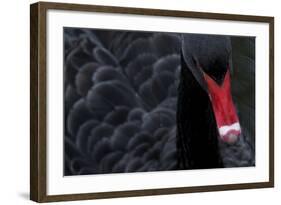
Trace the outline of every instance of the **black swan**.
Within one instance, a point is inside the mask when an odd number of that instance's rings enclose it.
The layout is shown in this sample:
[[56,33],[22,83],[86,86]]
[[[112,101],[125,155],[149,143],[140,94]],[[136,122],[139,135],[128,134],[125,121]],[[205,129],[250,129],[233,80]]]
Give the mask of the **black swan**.
[[[115,31],[92,29],[70,28],[64,28],[64,67],[65,72],[64,85],[65,124],[64,149],[64,175],[71,175],[131,172],[154,171],[186,169],[255,166],[254,110],[254,39],[245,37],[232,37],[190,34]],[[216,99],[221,95],[226,95],[227,103]],[[217,109],[221,103],[228,106],[224,109]],[[230,73],[236,80],[230,82]],[[216,89],[223,89],[219,93]]]

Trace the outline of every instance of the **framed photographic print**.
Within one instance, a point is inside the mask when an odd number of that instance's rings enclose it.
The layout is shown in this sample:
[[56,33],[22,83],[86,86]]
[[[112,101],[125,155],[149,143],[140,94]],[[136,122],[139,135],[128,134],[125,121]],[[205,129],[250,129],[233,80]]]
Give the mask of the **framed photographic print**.
[[183,193],[271,187],[274,186],[274,33],[274,17],[163,10],[40,2],[31,5],[30,32],[31,92],[30,187],[31,199],[38,202],[44,202]]

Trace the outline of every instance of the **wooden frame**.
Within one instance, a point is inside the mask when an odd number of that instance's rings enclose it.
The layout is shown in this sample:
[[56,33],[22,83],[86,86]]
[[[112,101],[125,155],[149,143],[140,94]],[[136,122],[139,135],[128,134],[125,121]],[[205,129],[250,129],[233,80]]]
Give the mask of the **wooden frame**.
[[[229,190],[274,187],[274,17],[254,16],[210,13],[179,11],[147,9],[99,6],[75,4],[50,3],[44,2],[40,2],[31,5],[30,10],[30,64],[31,83],[30,90],[31,94],[30,113],[31,121],[30,134],[30,199],[39,202],[94,199],[120,197],[141,196],[149,195],[172,194],[180,193],[201,192]],[[100,12],[130,14],[164,16],[206,19],[227,20],[240,21],[263,22],[269,24],[269,50],[270,86],[269,90],[270,96],[270,119],[269,160],[269,181],[265,182],[207,186],[203,186],[176,188],[153,189],[147,190],[136,190],[95,193],[63,195],[47,195],[46,188],[47,184],[46,179],[47,172],[46,161],[46,117],[47,113],[46,106],[47,90],[46,83],[46,12],[50,9],[81,11],[92,12],[90,11]]]

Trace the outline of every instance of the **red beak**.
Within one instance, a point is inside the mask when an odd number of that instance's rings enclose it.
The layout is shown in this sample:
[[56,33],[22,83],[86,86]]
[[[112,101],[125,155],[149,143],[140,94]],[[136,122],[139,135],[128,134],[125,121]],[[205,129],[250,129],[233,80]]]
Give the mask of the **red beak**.
[[212,106],[214,112],[220,138],[225,142],[230,143],[234,143],[238,138],[241,133],[241,130],[239,121],[235,107],[233,102],[231,93],[230,74],[228,69],[225,76],[223,83],[219,85],[210,77],[204,73],[204,76],[208,87],[209,95]]

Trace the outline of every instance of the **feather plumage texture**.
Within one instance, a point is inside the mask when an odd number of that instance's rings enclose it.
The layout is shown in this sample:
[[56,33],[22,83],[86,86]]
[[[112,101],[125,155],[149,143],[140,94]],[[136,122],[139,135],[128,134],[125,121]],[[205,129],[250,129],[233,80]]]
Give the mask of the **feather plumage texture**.
[[[176,142],[177,128],[177,92],[181,67],[180,56],[181,38],[180,34],[164,33],[113,31],[74,28],[64,28],[64,68],[65,80],[64,84],[65,124],[64,149],[65,175],[97,174],[106,173],[173,170],[178,169],[177,164],[178,159]],[[247,116],[242,122],[247,125],[242,128],[249,136],[230,148],[223,144],[220,145],[226,167],[241,166],[250,166],[254,164],[253,137],[252,123],[247,123]],[[245,87],[238,84],[234,86],[234,94],[238,102],[238,108],[252,114],[253,104],[246,98],[240,97],[240,91],[249,92],[243,89],[252,89],[252,81],[249,86],[248,76],[243,76],[243,72],[239,70],[241,77],[237,77],[237,80],[244,79]],[[247,58],[245,67],[249,64],[254,64],[254,57],[241,53],[241,58]],[[241,150],[248,152],[241,155]],[[240,64],[240,61],[234,62]]]

